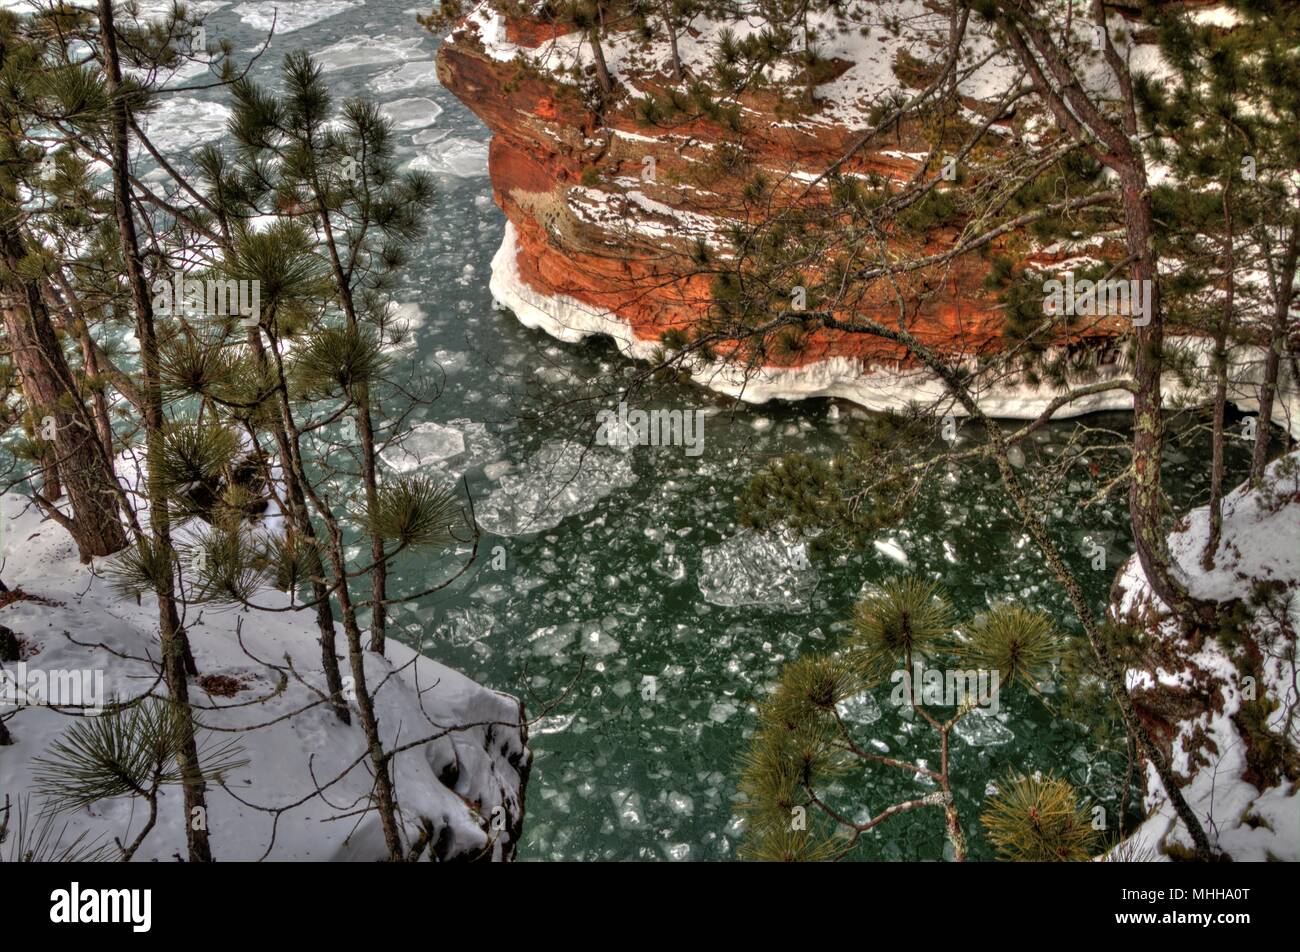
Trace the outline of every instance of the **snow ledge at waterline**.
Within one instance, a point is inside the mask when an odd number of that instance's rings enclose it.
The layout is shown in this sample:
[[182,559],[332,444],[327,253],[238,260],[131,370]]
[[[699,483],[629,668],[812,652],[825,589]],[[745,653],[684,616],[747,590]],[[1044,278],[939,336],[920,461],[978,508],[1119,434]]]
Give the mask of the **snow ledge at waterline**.
[[[191,608],[185,620],[201,676],[190,683],[197,721],[223,731],[199,731],[200,756],[206,737],[215,744],[235,739],[246,763],[207,788],[208,824],[214,857],[219,860],[373,861],[388,858],[377,813],[355,814],[371,788],[365,741],[354,704],[351,727],[340,723],[313,688],[324,690],[315,617],[311,610],[277,611]],[[525,786],[531,761],[522,706],[516,698],[491,690],[389,638],[385,656],[366,651],[365,666],[386,748],[441,734],[394,757],[394,784],[409,843],[419,836],[422,817],[432,822],[432,854],[443,860],[511,859],[523,818]],[[140,604],[116,597],[97,565],[81,565],[70,537],[16,494],[0,498],[5,584],[30,596],[0,608],[0,623],[15,631],[28,669],[103,672],[104,694],[121,698],[164,691],[152,665],[140,659],[159,657],[156,602],[149,596]],[[6,722],[14,743],[0,748],[0,809],[6,794],[14,811],[23,802],[33,818],[43,805],[33,790],[33,765],[74,721],[73,715],[42,706],[26,706]],[[144,802],[119,797],[58,816],[53,828],[63,830],[63,842],[127,843],[143,826],[148,811]],[[186,852],[180,787],[163,787],[157,824],[134,859],[169,861]],[[273,835],[274,814],[261,810],[296,803],[361,759],[327,794],[282,813]],[[286,608],[288,595],[265,589],[255,597],[259,605]],[[269,722],[269,726],[247,732],[238,728]],[[342,630],[338,631],[338,651],[346,650]]]
[[[840,398],[874,411],[900,411],[913,404],[942,406],[955,416],[965,416],[965,410],[948,397],[943,382],[923,369],[900,372],[877,367],[865,371],[858,359],[838,356],[793,367],[750,367],[748,375],[736,365],[716,362],[693,368],[693,380],[708,389],[754,404],[819,397]],[[608,335],[625,357],[649,361],[660,346],[657,341],[638,338],[630,324],[611,311],[594,307],[572,297],[539,292],[526,282],[519,271],[517,233],[513,223],[507,221],[502,242],[491,264],[490,290],[497,303],[511,311],[524,326],[541,330],[562,342],[575,343],[593,335]],[[1011,384],[990,386],[977,394],[980,407],[994,418],[1035,419],[1060,392],[1048,385]],[[1255,347],[1238,351],[1239,384],[1228,393],[1232,403],[1244,412],[1256,412],[1258,386],[1252,378],[1263,360]],[[1063,419],[1095,412],[1132,409],[1132,393],[1118,389],[1084,396],[1059,409],[1054,418]],[[1300,389],[1286,380],[1284,367],[1274,407],[1274,420],[1300,439]],[[1165,375],[1166,404],[1204,402],[1205,396],[1188,392],[1173,374]],[[1172,339],[1167,344],[1194,347],[1206,363],[1211,358],[1208,339]]]

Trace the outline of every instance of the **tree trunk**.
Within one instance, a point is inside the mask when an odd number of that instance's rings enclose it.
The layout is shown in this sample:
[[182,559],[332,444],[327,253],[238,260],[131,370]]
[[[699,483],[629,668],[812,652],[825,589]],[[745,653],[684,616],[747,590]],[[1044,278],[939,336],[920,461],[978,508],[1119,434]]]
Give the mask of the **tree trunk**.
[[69,299],[65,300],[53,286],[47,286],[46,292],[52,308],[65,314],[64,329],[77,339],[81,352],[85,376],[97,378],[91,390],[91,408],[95,428],[108,459],[114,459],[114,440],[108,404],[100,378],[102,370],[99,364],[98,354],[83,314],[76,301]]
[[1215,390],[1213,408],[1212,451],[1209,508],[1210,525],[1208,538],[1202,556],[1202,567],[1207,571],[1212,571],[1222,532],[1222,502],[1225,471],[1225,419],[1227,396],[1227,372],[1228,368],[1227,337],[1233,314],[1235,286],[1235,263],[1233,229],[1230,207],[1231,182],[1225,185],[1223,192],[1225,227],[1225,294],[1223,312],[1215,331],[1213,364],[1215,376]]
[[[98,436],[83,407],[79,413],[69,411],[67,398],[79,392],[64,356],[44,302],[34,282],[24,281],[8,289],[3,309],[5,327],[14,364],[18,370],[24,395],[39,431],[47,417],[54,421],[53,447],[59,481],[72,507],[72,517],[65,523],[77,545],[82,561],[114,553],[125,547],[128,541],[120,518],[115,480],[98,441]],[[21,238],[9,227],[2,237],[5,266],[10,273],[23,254]]]
[[1167,549],[1163,520],[1164,498],[1161,481],[1163,446],[1162,376],[1163,366],[1163,325],[1155,258],[1152,207],[1144,173],[1136,162],[1121,170],[1123,208],[1125,213],[1127,250],[1133,258],[1133,278],[1151,288],[1146,325],[1135,327],[1136,342],[1133,453],[1133,472],[1129,495],[1129,512],[1138,559],[1155,594],[1175,613],[1189,616],[1194,614],[1186,587],[1175,575]]
[[[332,708],[341,722],[351,724],[350,712],[343,696],[343,687],[339,659],[336,649],[336,636],[329,590],[320,577],[313,575],[311,586],[322,657],[322,667]],[[318,539],[307,506],[306,498],[293,461],[285,425],[277,420],[271,425],[281,464],[282,477],[286,488],[287,518],[292,529],[315,547]],[[252,353],[259,366],[265,369],[268,365],[259,327],[249,327],[247,336]]]
[[[350,395],[356,404],[361,441],[362,474],[368,512],[375,512],[378,500],[378,478],[376,449],[369,387],[363,383]],[[351,290],[350,273],[344,269],[332,224],[319,181],[313,176],[313,185],[316,191],[317,207],[340,302],[350,329],[359,333],[360,326]],[[370,536],[372,567],[370,574],[372,586],[371,603],[371,634],[369,649],[383,655],[385,648],[387,558],[382,537],[372,532]]]
[[[1106,36],[1105,58],[1113,72],[1122,97],[1119,118],[1103,110],[1079,82],[1067,51],[1020,4],[1001,0],[999,26],[1033,82],[1035,90],[1065,130],[1118,176],[1125,219],[1126,250],[1132,265],[1132,278],[1150,288],[1149,306],[1141,324],[1135,323],[1133,474],[1130,482],[1129,511],[1135,546],[1141,566],[1156,595],[1180,618],[1203,622],[1213,615],[1215,606],[1192,598],[1178,568],[1169,557],[1162,517],[1165,502],[1161,481],[1163,438],[1162,395],[1163,350],[1163,316],[1160,302],[1153,212],[1144,159],[1140,151],[1137,109],[1128,67]],[[1100,0],[1094,0],[1093,11],[1100,30],[1104,30],[1105,10]]]
[[282,357],[272,338],[272,355],[275,360],[279,399],[291,454],[290,463],[297,471],[297,478],[323,521],[329,536],[328,552],[348,649],[358,711],[365,736],[375,777],[372,798],[378,812],[391,859],[400,860],[403,853],[394,789],[389,771],[389,759],[383,748],[373,701],[368,689],[365,673],[365,651],[350,594],[341,533],[330,509],[307,480],[301,456],[301,434],[293,421]]
[[588,31],[588,40],[593,53],[597,78],[601,91],[607,95],[612,92],[612,83],[598,35],[598,30],[594,27]]
[[677,32],[673,24],[671,0],[661,0],[660,5],[661,14],[669,40],[674,82],[679,84],[683,82],[684,76],[679,52]]
[[[121,78],[111,0],[97,0],[106,80],[112,100],[110,125],[114,206],[134,311],[143,372],[143,393],[145,405],[147,488],[154,545],[172,552],[168,503],[155,470],[162,451],[163,401],[158,365],[158,347],[148,286],[146,281],[132,212],[128,169],[127,104],[120,94]],[[189,859],[194,862],[212,861],[207,828],[207,807],[188,693],[187,665],[188,647],[176,608],[174,580],[170,573],[157,590],[164,678],[185,726],[179,759],[183,783],[185,822]]]
[[[1286,348],[1289,317],[1300,248],[1300,220],[1293,222],[1288,243],[1279,272],[1274,281],[1274,306],[1259,402],[1255,443],[1253,449],[1250,476],[1252,486],[1258,486],[1268,462],[1268,449],[1271,438],[1272,416],[1281,361]],[[1293,383],[1300,386],[1300,378]]]

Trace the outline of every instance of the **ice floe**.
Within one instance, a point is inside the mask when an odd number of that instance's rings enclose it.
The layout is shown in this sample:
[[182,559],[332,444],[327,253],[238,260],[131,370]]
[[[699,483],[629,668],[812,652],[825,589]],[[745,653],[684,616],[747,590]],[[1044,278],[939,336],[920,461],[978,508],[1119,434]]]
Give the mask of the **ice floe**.
[[355,36],[346,38],[320,50],[315,56],[323,72],[327,73],[360,66],[379,65],[391,66],[393,63],[416,59],[424,55],[421,49],[422,41],[418,38],[404,40],[387,36],[374,37],[366,36]]
[[435,147],[417,156],[408,163],[408,168],[452,177],[467,178],[487,175],[488,146],[485,141],[454,137],[437,142]]
[[256,2],[243,2],[232,11],[247,25],[255,29],[264,31],[274,29],[276,34],[293,32],[361,5],[359,0],[256,0]]
[[516,536],[552,528],[570,516],[588,511],[616,490],[628,488],[636,482],[630,459],[624,455],[590,448],[570,441],[547,443],[515,471],[502,476],[497,487],[490,492],[479,507],[478,520],[482,526],[499,535]]
[[380,459],[396,472],[404,474],[424,470],[433,470],[428,474],[453,479],[473,469],[492,461],[501,453],[501,443],[487,431],[486,424],[458,418],[448,424],[425,422],[417,424],[399,440],[381,450]]
[[953,728],[953,732],[970,746],[975,747],[1000,746],[1014,740],[1014,733],[992,714],[976,709],[959,720]]
[[140,116],[141,126],[157,148],[163,152],[181,152],[222,137],[232,110],[222,104],[189,97],[163,97],[157,109]]
[[391,121],[396,130],[410,130],[423,128],[434,124],[443,111],[442,107],[432,100],[424,97],[414,97],[383,104],[380,108],[381,113]]
[[729,607],[752,605],[779,607],[798,612],[806,611],[819,576],[809,559],[806,545],[781,534],[769,534],[744,531],[735,536],[703,550],[698,585],[706,600],[717,605]]
[[432,87],[436,82],[436,62],[432,60],[409,62],[380,74],[370,81],[370,87],[374,92],[382,93],[415,88]]

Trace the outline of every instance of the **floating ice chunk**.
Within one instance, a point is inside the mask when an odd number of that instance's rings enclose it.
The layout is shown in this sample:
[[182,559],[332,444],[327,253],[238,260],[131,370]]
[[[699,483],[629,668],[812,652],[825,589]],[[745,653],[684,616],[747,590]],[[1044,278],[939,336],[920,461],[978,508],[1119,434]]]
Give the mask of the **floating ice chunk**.
[[568,517],[590,510],[601,500],[617,490],[630,487],[637,481],[629,460],[620,454],[589,448],[573,442],[566,441],[547,444],[521,465],[517,471],[503,475],[498,486],[487,495],[480,508],[479,521],[483,527],[500,535],[521,535],[551,529]]
[[412,97],[384,104],[379,108],[385,117],[391,120],[395,129],[399,131],[417,129],[432,125],[443,111],[442,107],[432,100],[424,97]]
[[676,547],[675,543],[670,542],[665,544],[663,551],[651,564],[651,568],[656,574],[673,581],[682,581],[686,575],[686,565],[680,556],[676,554]]
[[372,90],[378,93],[384,93],[407,89],[426,88],[436,83],[436,62],[432,60],[425,61],[409,62],[376,76],[370,83]]
[[1014,733],[999,721],[996,717],[976,709],[958,721],[953,729],[954,733],[972,747],[1000,746],[1014,740]]
[[490,480],[495,482],[512,470],[513,464],[507,461],[499,461],[488,464],[484,468],[484,475]]
[[485,424],[464,419],[456,419],[447,424],[426,422],[415,425],[400,441],[385,448],[380,454],[381,460],[396,472],[403,474],[420,470],[434,470],[430,475],[448,480],[455,480],[465,473],[496,458],[501,452],[500,442],[488,432]]
[[437,641],[457,646],[466,646],[480,642],[491,634],[496,623],[496,618],[494,614],[482,608],[454,608],[447,612],[446,620],[437,630],[435,637]]
[[601,629],[598,623],[585,623],[580,626],[582,630],[579,648],[582,652],[597,657],[604,657],[617,652],[620,647],[619,642],[609,634]]
[[[149,19],[158,18],[169,13],[174,6],[173,0],[145,0],[139,4],[141,19]],[[229,4],[229,0],[186,0],[185,7],[191,14],[206,14],[222,8]]]
[[361,0],[258,0],[258,2],[245,2],[234,8],[233,12],[247,25],[257,30],[267,31],[273,28],[276,34],[292,32],[343,12],[359,5]]
[[408,473],[424,467],[463,454],[465,450],[464,434],[460,430],[434,422],[419,423],[398,443],[385,448],[380,455],[382,460],[398,473]]
[[575,718],[574,712],[566,714],[548,715],[541,718],[530,727],[529,732],[533,736],[563,732],[571,726]]
[[159,150],[165,153],[182,152],[222,136],[231,113],[228,107],[220,103],[206,101],[190,97],[163,98],[158,108],[140,117],[143,129]]
[[437,142],[435,147],[413,159],[407,164],[408,168],[452,177],[469,178],[487,174],[487,142],[456,137]]
[[675,814],[681,816],[692,816],[694,813],[694,803],[693,798],[684,793],[672,791],[666,794],[665,800],[670,810]]
[[533,654],[540,657],[559,657],[573,640],[578,628],[576,624],[570,623],[563,625],[552,625],[537,629],[527,638],[531,644]]
[[723,723],[736,713],[738,706],[736,702],[731,700],[726,700],[712,704],[708,715],[709,719],[717,723]]
[[323,72],[328,73],[365,65],[389,65],[418,58],[423,55],[421,38],[402,39],[390,36],[352,36],[339,41],[320,50],[315,56]]
[[837,709],[841,717],[847,722],[855,725],[864,726],[872,724],[879,720],[882,714],[879,704],[870,691],[866,691],[838,703]]
[[640,794],[629,790],[619,790],[611,792],[611,797],[621,826],[626,829],[634,829],[642,827],[645,822]]
[[431,144],[440,141],[448,136],[449,132],[444,129],[427,128],[414,133],[412,137],[412,143],[418,146]]
[[909,560],[906,554],[893,539],[887,539],[885,540],[874,540],[873,545],[877,551],[902,565],[907,565]]
[[759,533],[743,531],[732,538],[703,550],[698,585],[705,599],[714,604],[729,607],[752,605],[780,607],[799,613],[808,609],[808,600],[817,584],[818,572],[809,562],[806,545],[783,534]]
[[662,845],[662,850],[669,861],[676,862],[683,862],[690,859],[692,848],[689,843],[670,843]]

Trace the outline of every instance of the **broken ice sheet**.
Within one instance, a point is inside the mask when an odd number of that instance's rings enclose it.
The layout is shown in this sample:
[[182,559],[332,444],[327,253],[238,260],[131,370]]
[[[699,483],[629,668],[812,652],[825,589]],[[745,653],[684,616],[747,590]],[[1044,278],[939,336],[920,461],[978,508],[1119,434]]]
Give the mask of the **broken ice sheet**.
[[380,459],[398,474],[423,471],[432,476],[450,481],[458,478],[466,472],[493,461],[501,452],[501,443],[488,432],[485,424],[461,418],[446,424],[427,422],[417,424],[406,434],[380,452]]
[[613,791],[610,795],[620,824],[624,829],[636,829],[642,827],[645,823],[641,797],[639,793],[625,789]]
[[423,97],[414,97],[383,104],[380,108],[381,113],[392,122],[396,131],[420,129],[434,124],[444,109],[433,100]]
[[1000,746],[1014,739],[1015,734],[994,716],[977,709],[959,720],[953,729],[954,733],[972,747]]
[[380,93],[430,87],[436,80],[436,62],[430,60],[406,63],[401,66],[381,74],[373,79],[370,84],[373,91]]
[[328,73],[360,66],[387,65],[419,58],[424,55],[420,47],[422,43],[420,38],[404,39],[388,35],[375,37],[369,36],[350,36],[318,51],[315,57],[322,71]]
[[837,710],[844,721],[852,725],[865,726],[872,724],[879,720],[882,714],[879,704],[870,691],[866,691],[840,702],[837,706]]
[[515,536],[551,529],[570,516],[586,512],[614,491],[632,486],[636,481],[629,458],[607,451],[592,449],[570,441],[546,444],[515,471],[502,476],[497,487],[490,491],[479,508],[479,524],[497,535]]
[[436,639],[455,646],[466,646],[480,641],[490,635],[496,623],[496,618],[494,614],[484,609],[471,607],[467,608],[453,608],[448,611],[444,623],[437,628]]
[[430,150],[412,159],[406,166],[411,169],[450,177],[469,178],[487,174],[487,143],[482,141],[454,137],[433,144]]
[[141,116],[141,125],[156,147],[163,153],[176,153],[183,152],[224,135],[231,110],[223,104],[190,97],[165,98],[157,108]]
[[278,35],[298,30],[348,10],[360,4],[360,0],[279,0],[275,3],[243,3],[232,10],[248,26],[259,31],[273,31]]
[[727,540],[703,550],[698,585],[705,599],[713,604],[729,607],[752,605],[783,608],[794,613],[808,610],[810,598],[817,585],[819,574],[809,561],[806,544],[795,540],[786,533],[758,533],[746,530]]

